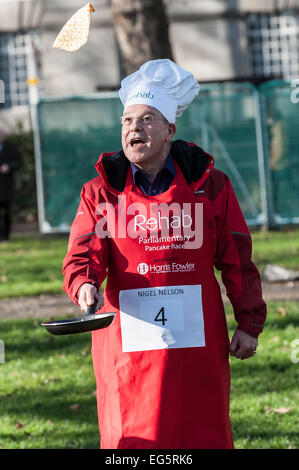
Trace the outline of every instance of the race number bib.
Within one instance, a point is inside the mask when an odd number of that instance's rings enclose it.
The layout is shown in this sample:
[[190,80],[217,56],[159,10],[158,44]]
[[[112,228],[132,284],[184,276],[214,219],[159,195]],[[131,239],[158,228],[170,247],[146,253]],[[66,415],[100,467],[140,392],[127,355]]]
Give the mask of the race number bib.
[[175,348],[205,347],[204,322],[202,308],[202,296],[201,285],[190,285],[186,286],[176,286],[156,287],[126,290],[119,292],[122,345],[123,352],[128,352]]

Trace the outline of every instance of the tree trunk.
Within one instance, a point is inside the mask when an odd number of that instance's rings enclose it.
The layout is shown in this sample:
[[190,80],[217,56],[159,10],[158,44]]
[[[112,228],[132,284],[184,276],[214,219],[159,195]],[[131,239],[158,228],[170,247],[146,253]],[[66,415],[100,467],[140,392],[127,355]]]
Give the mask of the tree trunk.
[[149,60],[166,58],[173,59],[168,30],[168,21],[163,0],[111,0],[113,20],[120,53],[121,67],[121,78],[136,71],[145,62]]

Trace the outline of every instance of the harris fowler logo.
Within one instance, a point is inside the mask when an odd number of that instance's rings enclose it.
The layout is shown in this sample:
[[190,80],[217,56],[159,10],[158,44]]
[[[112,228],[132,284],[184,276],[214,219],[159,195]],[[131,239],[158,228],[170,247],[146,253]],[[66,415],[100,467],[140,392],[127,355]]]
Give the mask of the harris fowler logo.
[[142,275],[146,275],[149,272],[154,274],[173,273],[179,273],[177,272],[183,273],[195,271],[195,263],[186,262],[185,264],[173,262],[171,263],[164,262],[160,263],[148,264],[144,262],[138,264],[137,268],[137,272]]

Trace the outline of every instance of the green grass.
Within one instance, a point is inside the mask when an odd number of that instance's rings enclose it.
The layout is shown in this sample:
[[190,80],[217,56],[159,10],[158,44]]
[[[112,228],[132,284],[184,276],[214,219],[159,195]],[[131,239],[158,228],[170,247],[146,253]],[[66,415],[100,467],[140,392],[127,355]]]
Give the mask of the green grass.
[[[13,238],[9,243],[0,243],[0,298],[17,296],[36,295],[49,293],[56,294],[62,293],[63,276],[61,272],[63,259],[67,251],[68,238],[63,236],[53,237],[34,237]],[[286,231],[270,232],[257,232],[253,234],[253,259],[261,273],[267,263],[276,264],[287,268],[299,270],[299,229]],[[217,278],[221,277],[218,272]]]
[[[294,364],[291,359],[291,355],[294,350],[291,346],[293,340],[299,338],[299,307],[297,302],[275,303],[269,302],[268,307],[268,316],[264,331],[259,338],[258,352],[255,357],[244,361],[231,358],[231,418],[236,448],[245,449],[263,449],[268,448],[291,449],[299,447],[298,408],[299,396],[298,388],[299,374],[299,363]],[[228,307],[228,322],[231,335],[235,328],[232,312]],[[299,360],[299,347],[296,355]]]
[[[50,336],[40,325],[40,321],[30,319],[14,321],[9,319],[1,321],[1,338],[5,344],[5,363],[0,365],[0,449],[59,448],[82,448],[86,449],[99,448],[99,438],[96,407],[95,386],[90,350],[90,334],[60,337]],[[299,336],[298,304],[294,302],[287,303],[270,303],[267,324],[264,333],[260,336],[258,352],[255,357],[244,361],[231,358],[231,419],[236,448],[242,449],[299,448],[298,421],[298,392],[299,364],[294,364],[291,360],[291,342]],[[232,312],[229,307],[226,313],[231,336],[235,327]],[[279,410],[288,411],[280,415]]]
[[62,285],[63,281],[62,270],[62,262],[67,250],[67,246],[68,242],[67,237],[30,237],[14,238],[10,241],[5,243],[0,243],[0,298],[31,295],[36,295],[49,293],[53,294],[62,293]]
[[99,437],[97,420],[96,399],[94,393],[96,388],[91,359],[90,346],[91,339],[89,333],[80,335],[60,337],[50,336],[40,325],[38,320],[28,319],[24,320],[1,320],[1,338],[5,344],[5,363],[0,364],[0,449],[63,448],[99,448]]
[[299,228],[291,230],[286,230],[271,232],[257,232],[253,233],[253,259],[261,271],[268,263],[281,266],[290,269],[299,270]]

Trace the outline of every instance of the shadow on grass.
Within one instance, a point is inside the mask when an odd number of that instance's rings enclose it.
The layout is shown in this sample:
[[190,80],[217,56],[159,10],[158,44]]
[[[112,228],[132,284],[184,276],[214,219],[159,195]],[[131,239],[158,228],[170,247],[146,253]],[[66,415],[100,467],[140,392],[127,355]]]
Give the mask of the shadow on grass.
[[271,319],[271,313],[268,315],[264,326],[264,330],[271,329],[284,329],[291,325],[295,327],[299,327],[299,302],[298,305],[298,311],[296,314],[292,314],[284,316],[279,317],[275,316]]

